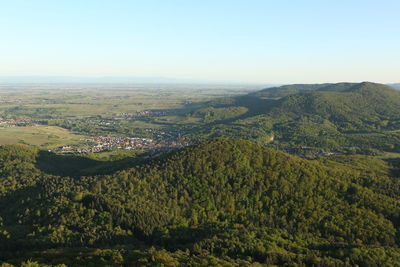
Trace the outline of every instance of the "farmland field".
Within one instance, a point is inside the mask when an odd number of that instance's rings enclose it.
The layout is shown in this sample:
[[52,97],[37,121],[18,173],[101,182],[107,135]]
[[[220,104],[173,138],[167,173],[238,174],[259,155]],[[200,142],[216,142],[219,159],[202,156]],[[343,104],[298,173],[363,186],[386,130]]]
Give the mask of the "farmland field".
[[229,96],[247,93],[252,88],[237,86],[178,86],[174,87],[168,86],[96,86],[92,85],[82,86],[75,85],[33,86],[10,86],[2,85],[0,88],[0,116],[9,114],[14,116],[27,117],[38,116],[56,118],[71,118],[93,116],[111,117],[122,113],[131,112],[135,112],[143,110],[168,110],[183,111],[200,106],[204,102],[217,97]]
[[0,128],[0,144],[14,144],[12,143],[26,144],[38,146],[45,148],[51,148],[59,146],[66,144],[78,144],[84,141],[85,137],[81,135],[75,134],[65,129],[59,127],[53,126],[45,126],[40,125],[36,126],[14,127],[4,128]]
[[219,97],[233,96],[244,94],[257,88],[237,86],[201,85],[156,85],[152,86],[126,85],[59,85],[0,85],[0,124],[7,127],[0,127],[0,144],[11,144],[16,143],[33,145],[48,149],[64,145],[82,145],[86,136],[109,136],[153,138],[163,141],[169,141],[182,135],[182,128],[197,124],[200,119],[184,115],[189,112],[205,105],[209,101]]

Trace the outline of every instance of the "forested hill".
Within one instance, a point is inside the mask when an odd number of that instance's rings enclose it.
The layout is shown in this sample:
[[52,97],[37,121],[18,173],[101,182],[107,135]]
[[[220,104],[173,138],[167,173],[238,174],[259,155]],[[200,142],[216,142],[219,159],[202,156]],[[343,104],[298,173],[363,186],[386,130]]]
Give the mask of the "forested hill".
[[39,151],[28,147],[8,146],[0,147],[0,260],[15,264],[22,260],[30,259],[51,264],[65,263],[69,266],[107,265],[144,266],[209,265],[244,266],[254,263],[285,265],[297,264],[320,266],[397,264],[400,260],[399,240],[400,198],[400,185],[395,168],[380,160],[364,156],[339,156],[321,161],[309,161],[260,146],[248,141],[232,139],[219,139],[201,143],[146,162],[137,163],[130,168],[108,175],[65,177],[49,175],[39,169]]
[[360,83],[353,86],[344,91],[319,91],[288,96],[279,100],[277,106],[268,113],[280,116],[283,114],[292,118],[298,118],[306,116],[318,116],[322,119],[326,119],[335,124],[339,130],[374,129],[382,127],[389,127],[393,126],[388,122],[397,123],[400,118],[400,93],[387,86],[370,83]]
[[287,85],[276,87],[267,88],[250,94],[250,95],[258,97],[275,98],[279,98],[295,94],[307,92],[318,91],[344,91],[355,85],[355,83],[338,83],[334,84],[330,83],[326,83],[324,84],[297,84]]
[[[209,107],[191,113],[191,115],[203,118],[204,124],[191,135],[198,139],[223,136],[229,136],[255,140],[261,143],[267,143],[271,141],[273,136],[274,145],[283,149],[294,149],[302,146],[313,148],[318,151],[324,150],[333,151],[351,151],[361,153],[376,153],[372,151],[384,151],[399,152],[400,108],[400,93],[389,86],[367,82],[357,84],[345,83],[317,85],[295,85],[265,90],[240,97],[211,102]],[[278,93],[284,96],[277,99]]]

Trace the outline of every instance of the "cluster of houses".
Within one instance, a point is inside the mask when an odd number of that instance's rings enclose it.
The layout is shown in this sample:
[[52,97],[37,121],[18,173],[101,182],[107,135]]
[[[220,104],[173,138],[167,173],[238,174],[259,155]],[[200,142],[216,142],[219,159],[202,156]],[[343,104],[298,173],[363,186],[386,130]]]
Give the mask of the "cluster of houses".
[[127,113],[123,113],[121,114],[123,118],[136,118],[143,117],[160,116],[167,116],[169,112],[160,110],[161,111],[155,110],[141,110],[143,111],[139,111]]
[[153,146],[155,142],[151,139],[134,137],[129,137],[107,136],[96,136],[98,137],[94,137],[87,139],[87,142],[92,143],[96,143],[95,147],[102,148],[106,150],[110,150],[115,148],[134,149],[147,149]]
[[116,149],[139,150],[144,150],[164,153],[174,149],[180,148],[186,145],[179,142],[169,141],[164,141],[158,142],[148,138],[130,137],[106,136],[96,136],[98,137],[93,137],[86,140],[90,146],[84,148],[80,147],[70,146],[63,146],[59,148],[59,151],[66,153],[94,153],[113,150]]
[[162,140],[177,140],[182,139],[183,133],[182,131],[178,130],[173,130],[165,131],[157,129],[147,128],[144,131],[152,135],[157,139]]

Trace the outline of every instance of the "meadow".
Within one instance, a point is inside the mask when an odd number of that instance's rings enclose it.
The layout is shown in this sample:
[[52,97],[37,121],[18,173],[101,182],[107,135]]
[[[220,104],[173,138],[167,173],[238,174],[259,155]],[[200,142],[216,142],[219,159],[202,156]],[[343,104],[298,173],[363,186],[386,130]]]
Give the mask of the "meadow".
[[62,128],[54,126],[48,126],[39,125],[35,126],[15,127],[0,128],[0,145],[9,144],[26,144],[33,145],[48,149],[53,148],[67,144],[79,144],[85,141],[85,136],[76,134]]

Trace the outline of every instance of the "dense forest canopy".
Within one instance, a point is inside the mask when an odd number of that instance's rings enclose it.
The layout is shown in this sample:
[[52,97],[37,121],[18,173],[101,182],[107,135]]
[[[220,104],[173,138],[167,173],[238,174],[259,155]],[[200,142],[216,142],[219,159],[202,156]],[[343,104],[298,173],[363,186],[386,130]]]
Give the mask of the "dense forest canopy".
[[[222,99],[210,102],[208,109],[204,108],[197,112],[193,112],[189,115],[203,118],[205,124],[200,126],[191,136],[195,140],[203,140],[207,138],[224,137],[228,136],[253,140],[263,144],[271,143],[269,146],[298,154],[330,152],[374,154],[382,152],[400,152],[399,142],[400,138],[400,93],[389,86],[367,82],[355,84],[349,83],[306,85],[291,85],[275,88],[270,88],[243,96],[227,99]],[[243,112],[237,113],[231,111],[239,109]]]
[[123,165],[121,170],[110,174],[94,173],[89,176],[62,176],[51,174],[45,166],[50,162],[50,156],[42,157],[38,149],[18,145],[2,146],[0,150],[0,260],[17,265],[22,261],[31,260],[52,265],[63,264],[74,266],[103,265],[152,266],[201,265],[244,266],[254,263],[292,266],[299,265],[331,266],[344,265],[396,265],[400,260],[399,238],[400,188],[397,166],[369,156],[337,156],[311,161],[269,149],[251,142],[235,139],[219,139],[200,143],[158,158]]
[[338,83],[334,84],[330,83],[326,83],[324,84],[299,84],[283,85],[283,86],[267,88],[250,94],[251,95],[259,97],[272,98],[279,98],[295,94],[307,92],[318,91],[344,91],[355,85],[355,83]]

